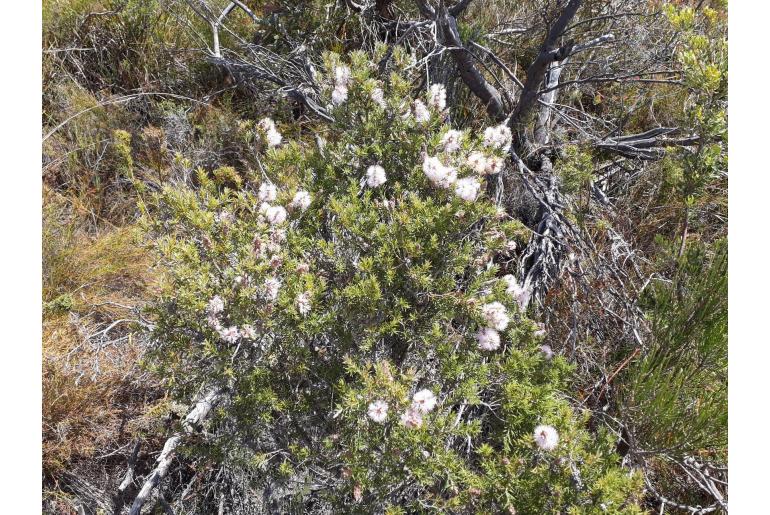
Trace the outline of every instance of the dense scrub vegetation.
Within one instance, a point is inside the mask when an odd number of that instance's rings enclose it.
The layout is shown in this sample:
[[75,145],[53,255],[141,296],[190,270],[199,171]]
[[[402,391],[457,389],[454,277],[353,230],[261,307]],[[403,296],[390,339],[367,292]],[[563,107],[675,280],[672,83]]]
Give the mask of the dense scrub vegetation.
[[331,2],[44,0],[43,55],[43,356],[44,510],[48,512],[287,513],[569,513],[716,512],[727,507],[727,204],[727,110],[726,5],[720,2],[592,1],[457,2],[453,5],[424,1]]

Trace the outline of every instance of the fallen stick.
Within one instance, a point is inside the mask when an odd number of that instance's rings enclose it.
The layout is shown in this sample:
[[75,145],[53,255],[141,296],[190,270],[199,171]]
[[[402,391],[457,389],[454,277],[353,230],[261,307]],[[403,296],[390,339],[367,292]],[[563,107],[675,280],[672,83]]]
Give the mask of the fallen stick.
[[157,466],[147,477],[131,507],[129,515],[140,515],[143,506],[151,494],[168,472],[176,449],[185,436],[192,434],[205,420],[213,408],[222,398],[223,389],[217,388],[209,391],[198,400],[182,422],[183,430],[172,435],[166,442],[160,455],[157,459]]

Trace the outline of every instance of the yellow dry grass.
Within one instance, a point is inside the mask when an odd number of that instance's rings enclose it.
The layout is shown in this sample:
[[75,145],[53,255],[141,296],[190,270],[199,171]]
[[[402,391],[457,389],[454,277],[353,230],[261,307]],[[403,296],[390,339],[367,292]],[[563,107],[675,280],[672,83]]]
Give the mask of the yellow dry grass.
[[134,438],[149,421],[142,417],[157,400],[155,384],[138,365],[143,348],[137,337],[137,327],[129,322],[120,323],[102,338],[88,338],[117,320],[130,320],[137,316],[131,309],[150,297],[156,286],[156,275],[149,256],[135,227],[129,226],[105,229],[95,235],[87,234],[81,229],[76,210],[61,197],[50,191],[45,191],[43,226],[43,462],[45,474],[52,475],[72,461],[117,447]]

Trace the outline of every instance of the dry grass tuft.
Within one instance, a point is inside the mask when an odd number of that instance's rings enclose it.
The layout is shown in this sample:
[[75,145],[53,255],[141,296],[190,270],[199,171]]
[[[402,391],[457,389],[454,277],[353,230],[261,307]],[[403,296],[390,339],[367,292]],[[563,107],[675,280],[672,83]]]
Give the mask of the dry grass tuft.
[[157,384],[139,365],[146,344],[138,331],[142,322],[139,310],[143,299],[150,298],[156,284],[156,273],[134,227],[129,226],[104,230],[94,236],[84,232],[76,210],[55,193],[47,191],[43,223],[43,457],[44,472],[50,479],[72,462],[113,451],[141,436],[142,429],[153,422],[144,416],[159,400]]

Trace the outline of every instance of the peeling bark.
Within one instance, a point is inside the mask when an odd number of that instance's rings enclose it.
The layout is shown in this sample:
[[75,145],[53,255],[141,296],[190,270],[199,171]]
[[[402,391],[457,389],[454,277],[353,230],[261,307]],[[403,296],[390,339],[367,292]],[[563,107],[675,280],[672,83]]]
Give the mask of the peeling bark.
[[581,5],[583,0],[571,0],[551,27],[538,55],[527,70],[527,75],[521,95],[509,121],[509,125],[513,131],[519,131],[538,100],[540,86],[543,82],[550,65],[555,61],[563,60],[570,55],[572,45],[557,47],[558,41]]

